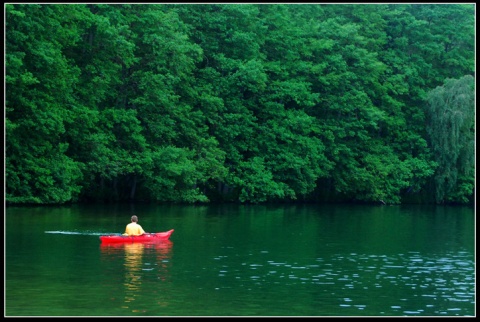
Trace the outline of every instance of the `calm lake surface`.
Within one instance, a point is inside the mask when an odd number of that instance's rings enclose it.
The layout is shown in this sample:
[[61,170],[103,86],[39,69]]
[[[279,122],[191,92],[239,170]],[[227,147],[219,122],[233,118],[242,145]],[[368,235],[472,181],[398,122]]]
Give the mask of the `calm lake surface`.
[[[281,205],[276,206],[254,205],[169,206],[149,205],[77,205],[61,207],[7,207],[5,219],[5,316],[475,316],[475,216],[473,207],[415,206]],[[139,216],[139,222],[148,233],[176,229],[169,241],[152,245],[136,244],[109,246],[100,244],[99,235],[123,232],[133,213]]]

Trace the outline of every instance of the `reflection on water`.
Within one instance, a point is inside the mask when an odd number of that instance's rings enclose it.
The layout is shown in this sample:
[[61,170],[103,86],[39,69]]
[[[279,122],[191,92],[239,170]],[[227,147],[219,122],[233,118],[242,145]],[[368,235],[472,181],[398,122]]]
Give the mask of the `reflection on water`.
[[171,243],[102,245],[97,237],[109,231],[121,231],[131,214],[129,208],[79,206],[75,211],[63,208],[8,208],[5,229],[5,315],[10,316],[365,316],[475,316],[475,212],[472,208],[450,207],[356,207],[336,205],[328,206],[313,205],[266,207],[247,206],[197,207],[143,205],[134,212],[142,214],[142,221],[149,227],[174,227],[176,232]]
[[130,244],[124,244],[125,256],[125,263],[124,265],[126,269],[124,286],[127,291],[126,294],[125,303],[129,303],[135,299],[135,295],[140,289],[142,282],[140,273],[142,268],[142,257],[144,249],[144,244],[138,243],[134,243]]
[[134,303],[135,299],[144,294],[143,285],[150,282],[144,281],[153,275],[158,280],[165,281],[169,279],[169,261],[171,257],[172,242],[168,240],[166,241],[151,243],[132,243],[110,244],[100,244],[102,256],[106,259],[118,259],[123,257],[123,266],[125,270],[125,277],[123,282],[125,295],[122,308],[126,309],[130,309],[134,312],[140,312],[137,308],[139,303]]

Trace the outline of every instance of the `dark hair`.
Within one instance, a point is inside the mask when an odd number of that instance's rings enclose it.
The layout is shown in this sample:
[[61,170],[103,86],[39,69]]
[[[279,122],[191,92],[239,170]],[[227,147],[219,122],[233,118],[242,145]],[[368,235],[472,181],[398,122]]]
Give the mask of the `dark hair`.
[[134,214],[131,218],[131,221],[134,222],[138,222],[138,217],[135,215]]

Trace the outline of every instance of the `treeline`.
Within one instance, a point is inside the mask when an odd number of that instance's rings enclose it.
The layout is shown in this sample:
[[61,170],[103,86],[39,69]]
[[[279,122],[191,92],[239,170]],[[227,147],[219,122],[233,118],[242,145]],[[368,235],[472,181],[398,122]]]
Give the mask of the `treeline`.
[[475,4],[384,4],[348,5],[318,4],[6,4],[5,9],[5,82],[6,86],[5,115],[5,196],[7,204],[55,204],[84,201],[233,202],[271,202],[292,201],[404,203],[466,203],[473,202],[475,182],[474,159]]

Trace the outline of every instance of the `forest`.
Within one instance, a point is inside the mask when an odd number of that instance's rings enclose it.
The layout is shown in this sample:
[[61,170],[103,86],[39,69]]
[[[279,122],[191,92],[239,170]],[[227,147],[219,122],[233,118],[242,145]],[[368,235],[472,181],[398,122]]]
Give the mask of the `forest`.
[[83,4],[5,4],[5,204],[51,205],[84,202],[110,202],[211,203],[324,202],[391,204],[474,204],[475,183],[475,4]]

